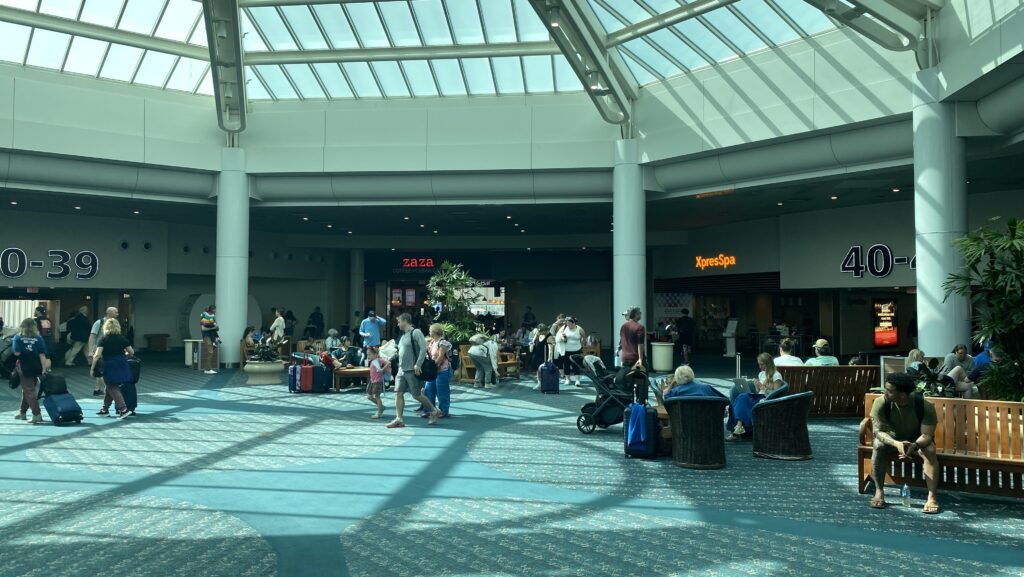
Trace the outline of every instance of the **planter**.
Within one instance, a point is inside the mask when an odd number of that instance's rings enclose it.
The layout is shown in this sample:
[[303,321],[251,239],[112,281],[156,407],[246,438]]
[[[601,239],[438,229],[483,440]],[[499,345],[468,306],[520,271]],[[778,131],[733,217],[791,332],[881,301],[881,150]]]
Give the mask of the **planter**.
[[247,376],[247,385],[274,385],[281,384],[281,374],[284,369],[284,364],[279,361],[273,361],[269,362],[261,361],[247,361],[243,369]]

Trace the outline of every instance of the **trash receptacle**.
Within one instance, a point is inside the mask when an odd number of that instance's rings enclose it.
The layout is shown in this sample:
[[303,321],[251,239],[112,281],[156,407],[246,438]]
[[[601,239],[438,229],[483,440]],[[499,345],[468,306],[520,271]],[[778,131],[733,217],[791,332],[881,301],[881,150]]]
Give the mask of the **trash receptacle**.
[[651,343],[652,349],[652,356],[651,363],[652,369],[656,372],[670,372],[674,369],[673,364],[673,358],[674,344],[670,342],[656,342]]

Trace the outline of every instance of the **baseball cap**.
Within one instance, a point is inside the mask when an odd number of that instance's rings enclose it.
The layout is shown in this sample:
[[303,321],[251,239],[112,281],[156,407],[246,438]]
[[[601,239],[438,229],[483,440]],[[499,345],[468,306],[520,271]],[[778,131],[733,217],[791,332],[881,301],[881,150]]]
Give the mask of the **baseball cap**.
[[814,344],[814,348],[819,349],[826,348],[830,345],[826,339],[817,339]]

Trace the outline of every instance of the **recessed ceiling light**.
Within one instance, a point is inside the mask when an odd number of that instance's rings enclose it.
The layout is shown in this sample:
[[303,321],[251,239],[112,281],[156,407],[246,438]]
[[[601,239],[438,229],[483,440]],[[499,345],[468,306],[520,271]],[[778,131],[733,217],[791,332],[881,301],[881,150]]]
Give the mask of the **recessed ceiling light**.
[[585,246],[580,249],[585,251],[586,249],[587,251],[587,246],[586,248]]
[[525,233],[526,232],[525,229],[521,229],[520,231],[521,233]]
[[303,222],[304,221],[308,221],[310,219],[307,217],[302,217]]
[[396,251],[396,249],[394,248],[389,249],[392,251]]
[[347,234],[351,234],[349,235],[353,234],[353,231],[349,230],[348,232],[347,230]]
[[16,206],[18,203],[15,201],[11,201],[10,204],[14,206]]
[[531,251],[532,249],[528,247],[529,248],[526,248],[527,251]]
[[328,224],[327,227],[329,229],[333,228],[333,225],[332,224]]
[[435,234],[438,234],[438,230],[433,230],[434,235]]
[[81,206],[74,206],[74,209],[77,210],[81,210]]
[[139,215],[140,213],[140,211],[136,210],[132,212],[134,213],[132,214]]
[[410,217],[406,216],[402,218],[407,221],[410,220]]
[[512,216],[511,215],[507,215],[506,218],[506,219],[510,219],[508,220],[512,219]]
[[783,202],[778,202],[777,205],[779,206],[783,206]]
[[420,224],[420,226],[419,224],[420,228],[425,228],[425,224]]
[[838,198],[839,197],[834,195],[830,197],[832,201],[833,200],[837,200]]
[[893,187],[892,190],[892,192],[896,193],[900,192],[900,188],[896,187]]

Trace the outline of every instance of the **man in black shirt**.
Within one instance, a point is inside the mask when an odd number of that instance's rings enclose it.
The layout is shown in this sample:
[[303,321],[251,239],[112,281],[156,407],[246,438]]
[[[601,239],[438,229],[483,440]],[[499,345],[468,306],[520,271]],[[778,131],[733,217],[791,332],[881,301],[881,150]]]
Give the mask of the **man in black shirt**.
[[91,325],[86,315],[88,311],[87,307],[83,306],[78,309],[76,314],[67,322],[68,338],[70,347],[65,355],[65,365],[73,368],[75,359],[89,340],[90,331]]
[[683,358],[683,364],[689,364],[690,360],[690,355],[695,345],[696,324],[693,318],[689,316],[689,310],[685,308],[681,310],[681,316],[675,322],[675,328],[678,335],[675,344],[675,349],[677,354],[681,354]]

